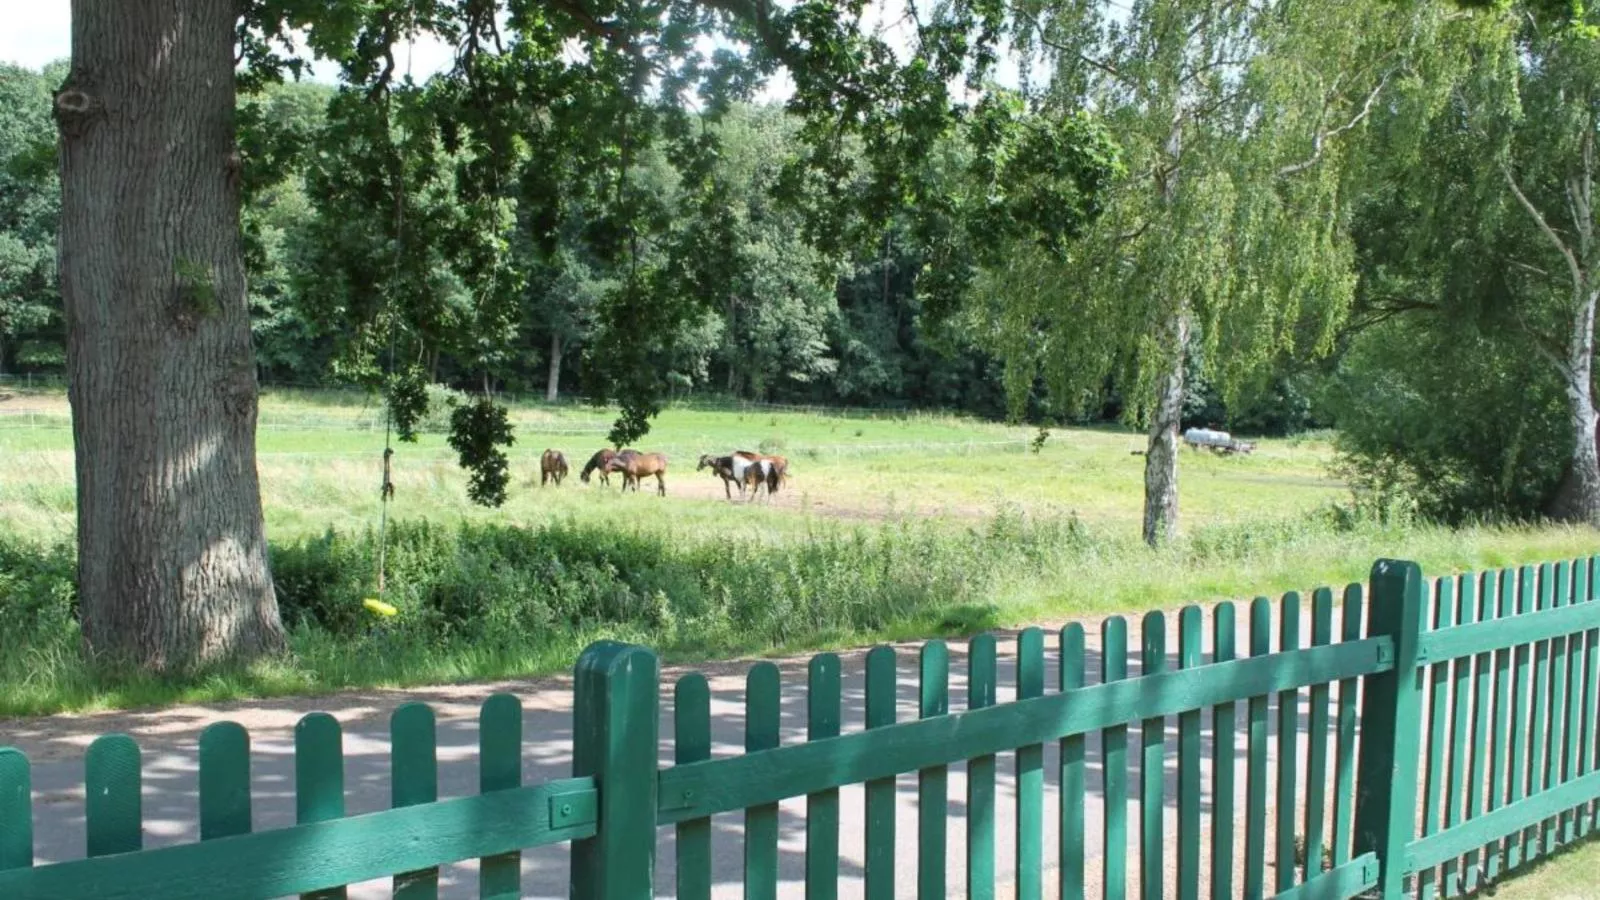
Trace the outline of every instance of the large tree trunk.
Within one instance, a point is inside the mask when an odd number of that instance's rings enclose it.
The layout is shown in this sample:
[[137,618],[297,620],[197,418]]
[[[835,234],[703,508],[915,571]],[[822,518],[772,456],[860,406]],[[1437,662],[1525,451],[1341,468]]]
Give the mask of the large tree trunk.
[[549,367],[548,372],[546,401],[552,403],[557,402],[559,395],[559,387],[562,356],[562,342],[559,334],[552,334]]
[[1153,548],[1176,538],[1178,517],[1178,441],[1184,393],[1184,363],[1191,324],[1187,312],[1179,312],[1169,324],[1168,347],[1170,354],[1167,369],[1158,386],[1158,396],[1150,417],[1147,449],[1145,457],[1145,498],[1143,524],[1143,540]]
[[257,657],[283,649],[284,637],[269,571],[255,456],[257,392],[240,243],[239,158],[235,149],[233,39],[239,5],[211,0],[72,0],[72,70],[54,105],[62,140],[59,269],[68,329],[69,386],[75,443],[78,523],[78,584],[86,646],[103,660],[169,672]]

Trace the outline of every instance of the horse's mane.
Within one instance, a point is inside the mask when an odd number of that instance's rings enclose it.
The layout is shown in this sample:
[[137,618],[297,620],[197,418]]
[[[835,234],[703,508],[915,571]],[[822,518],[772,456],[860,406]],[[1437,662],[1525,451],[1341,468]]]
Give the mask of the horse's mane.
[[618,454],[616,454],[607,447],[594,453],[590,458],[583,469],[581,475],[586,476],[602,466],[608,453],[614,456]]

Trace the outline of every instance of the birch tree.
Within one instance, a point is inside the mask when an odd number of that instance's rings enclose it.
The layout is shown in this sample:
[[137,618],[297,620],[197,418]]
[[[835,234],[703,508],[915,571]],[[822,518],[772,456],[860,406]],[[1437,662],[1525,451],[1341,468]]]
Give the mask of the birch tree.
[[[1600,526],[1600,457],[1596,444],[1597,414],[1594,378],[1596,312],[1600,299],[1600,237],[1595,206],[1596,132],[1600,127],[1600,15],[1545,7],[1537,2],[1511,4],[1481,13],[1479,30],[1468,49],[1472,62],[1451,85],[1448,103],[1416,130],[1414,154],[1394,153],[1399,209],[1412,213],[1399,219],[1408,255],[1385,270],[1392,282],[1405,277],[1423,288],[1403,310],[1410,315],[1443,317],[1475,323],[1491,341],[1510,342],[1540,359],[1559,380],[1566,398],[1569,459],[1566,477],[1547,509],[1559,518]],[[1400,303],[1379,291],[1372,302],[1377,309]]]
[[1119,387],[1129,419],[1146,426],[1143,538],[1153,546],[1175,537],[1178,521],[1178,442],[1186,355],[1199,348],[1227,397],[1279,354],[1325,352],[1354,287],[1345,185],[1356,143],[1375,107],[1418,78],[1417,58],[1438,39],[1447,14],[1427,2],[1263,3],[1238,0],[1137,0],[1129,8],[1087,0],[1021,0],[1015,9],[1021,47],[1047,64],[1048,83],[1035,92],[1039,105],[1060,110],[1088,108],[1103,116],[1122,148],[1127,174],[1110,192],[1103,216],[1063,255],[1023,246],[977,278],[968,312],[1008,366],[1007,382],[1015,405],[1040,374],[1058,404],[1071,411],[1096,402],[1109,376]]

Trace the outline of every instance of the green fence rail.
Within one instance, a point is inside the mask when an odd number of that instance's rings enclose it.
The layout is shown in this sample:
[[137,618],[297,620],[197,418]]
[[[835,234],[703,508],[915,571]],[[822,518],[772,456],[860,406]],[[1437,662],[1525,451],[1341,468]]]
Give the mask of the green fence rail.
[[[1379,560],[1367,584],[1249,603],[1245,647],[1236,647],[1239,612],[1228,602],[1207,611],[1189,606],[1178,615],[1174,648],[1163,612],[1144,615],[1131,667],[1127,620],[1111,616],[1099,628],[1097,673],[1090,637],[1075,623],[1052,636],[1028,628],[1011,647],[1014,699],[999,703],[998,641],[985,634],[967,644],[965,704],[951,696],[952,651],[938,640],[923,646],[916,664],[916,718],[897,720],[900,659],[885,646],[865,657],[863,728],[846,730],[840,658],[816,656],[806,670],[804,740],[783,742],[780,669],[760,662],[746,676],[743,754],[713,755],[710,685],[699,673],[678,679],[664,704],[657,657],[645,648],[603,641],[579,658],[574,685],[573,778],[523,785],[521,704],[511,695],[493,695],[480,711],[478,795],[439,800],[434,712],[422,704],[404,704],[391,717],[391,810],[346,817],[342,732],[335,718],[314,712],[295,727],[295,827],[253,832],[249,735],[235,723],[212,724],[199,736],[199,842],[143,850],[140,748],[125,735],[99,737],[85,753],[86,859],[35,866],[30,765],[20,751],[0,749],[0,898],[345,897],[345,885],[392,877],[394,897],[439,897],[441,865],[478,860],[477,897],[522,896],[521,851],[570,842],[570,896],[603,900],[713,896],[712,816],[742,814],[743,897],[779,897],[780,801],[805,799],[803,894],[809,900],[837,897],[842,868],[840,788],[863,786],[860,867],[865,898],[1016,895],[1250,898],[1454,897],[1476,891],[1600,828],[1600,569],[1595,558],[1425,581],[1414,563]],[[658,837],[673,828],[675,865],[671,884],[655,877]],[[915,778],[915,831],[897,822],[897,784]],[[1010,829],[1012,884],[997,886],[997,831]],[[951,884],[951,828],[963,828],[962,884]],[[663,706],[671,705],[670,765],[659,759]],[[966,792],[952,812],[950,775],[960,766]],[[1011,790],[1013,815],[998,821],[1002,789]],[[899,844],[916,849],[914,866],[896,859]]]

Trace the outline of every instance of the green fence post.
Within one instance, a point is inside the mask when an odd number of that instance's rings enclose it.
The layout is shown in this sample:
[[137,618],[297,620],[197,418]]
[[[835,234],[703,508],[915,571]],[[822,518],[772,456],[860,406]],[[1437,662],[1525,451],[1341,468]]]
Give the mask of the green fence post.
[[603,640],[591,645],[580,657],[575,668],[574,707],[574,776],[593,776],[599,793],[597,832],[593,837],[573,842],[570,896],[576,900],[647,900],[652,897],[656,849],[659,706],[657,657],[646,648]]
[[1420,714],[1423,672],[1418,666],[1425,593],[1420,566],[1411,562],[1382,559],[1373,564],[1367,636],[1393,638],[1392,669],[1365,677],[1362,691],[1354,825],[1355,855],[1374,852],[1379,862],[1378,890],[1385,900],[1402,898],[1405,847],[1414,838],[1421,731]]

